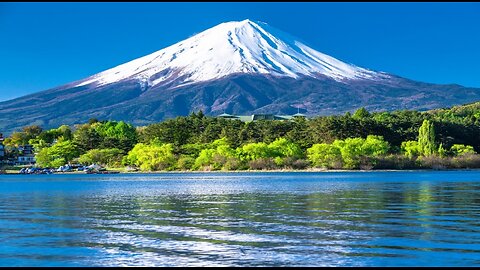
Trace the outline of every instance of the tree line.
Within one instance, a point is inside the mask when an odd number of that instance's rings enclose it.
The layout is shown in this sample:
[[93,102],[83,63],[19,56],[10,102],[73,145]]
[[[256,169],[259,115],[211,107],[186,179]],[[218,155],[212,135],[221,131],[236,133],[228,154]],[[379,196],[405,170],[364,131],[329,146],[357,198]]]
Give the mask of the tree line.
[[477,153],[480,149],[480,102],[457,107],[422,112],[407,110],[388,112],[369,112],[363,107],[351,114],[312,117],[308,119],[297,117],[290,121],[261,120],[249,122],[205,116],[201,111],[161,122],[139,127],[120,121],[100,121],[93,118],[87,123],[44,130],[38,126],[24,127],[22,131],[12,133],[4,142],[8,156],[15,154],[16,146],[30,144],[34,146],[38,167],[57,167],[67,163],[98,164],[111,167],[130,166],[146,171],[169,170],[220,170],[324,168],[331,169],[402,169],[425,168],[480,168],[480,159]]

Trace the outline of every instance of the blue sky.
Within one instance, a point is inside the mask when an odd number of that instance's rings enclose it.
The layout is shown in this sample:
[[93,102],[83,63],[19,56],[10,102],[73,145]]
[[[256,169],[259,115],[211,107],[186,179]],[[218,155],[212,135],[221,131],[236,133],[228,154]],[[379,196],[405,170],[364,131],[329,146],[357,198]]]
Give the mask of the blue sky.
[[480,87],[480,3],[251,3],[0,3],[0,101],[47,89],[80,79],[161,49],[223,22],[244,19],[258,20],[298,37],[317,50],[349,63],[375,70],[384,71],[415,80],[436,83],[457,83],[465,86]]

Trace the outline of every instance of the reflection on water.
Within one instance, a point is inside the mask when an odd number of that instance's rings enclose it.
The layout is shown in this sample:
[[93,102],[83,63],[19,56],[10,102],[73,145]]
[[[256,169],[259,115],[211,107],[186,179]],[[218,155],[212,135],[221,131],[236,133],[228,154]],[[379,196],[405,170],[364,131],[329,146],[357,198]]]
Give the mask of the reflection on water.
[[134,175],[68,175],[0,176],[0,266],[301,266],[480,266],[480,171],[443,172],[268,173],[221,173]]

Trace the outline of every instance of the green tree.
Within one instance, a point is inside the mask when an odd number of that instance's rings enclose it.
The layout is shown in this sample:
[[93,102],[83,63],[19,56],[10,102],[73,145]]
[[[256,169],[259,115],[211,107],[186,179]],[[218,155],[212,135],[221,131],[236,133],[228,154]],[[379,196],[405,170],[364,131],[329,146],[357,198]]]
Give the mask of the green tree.
[[312,137],[309,131],[309,124],[306,118],[302,117],[295,117],[293,120],[292,125],[289,131],[285,134],[285,138],[289,140],[298,144],[302,149],[306,149],[312,146],[313,145],[312,138]]
[[49,148],[50,150],[50,154],[54,156],[58,156],[62,157],[68,162],[79,156],[79,151],[76,145],[71,141],[60,141],[55,144]]
[[257,143],[251,143],[243,145],[243,146],[236,149],[237,154],[241,161],[249,161],[256,160],[262,158],[266,158],[275,157],[274,153],[270,147],[265,143],[261,142]]
[[127,151],[131,149],[138,141],[138,137],[136,129],[133,125],[126,123],[122,121],[117,122],[115,121],[108,121],[101,123],[91,125],[95,130],[101,137],[100,144],[96,147],[101,148],[118,148],[122,150]]
[[271,142],[268,146],[271,150],[273,155],[277,157],[287,157],[300,158],[303,156],[303,152],[299,145],[288,140],[284,138],[277,138],[275,141]]
[[307,149],[307,159],[311,162],[313,166],[317,167],[330,168],[341,168],[343,163],[341,152],[339,147],[335,145],[324,143],[319,144],[315,144],[311,147]]
[[382,136],[370,135],[368,135],[366,139],[364,141],[362,147],[362,155],[363,155],[371,157],[378,157],[378,156],[387,154],[390,148],[390,146],[388,142],[384,140]]
[[476,154],[476,153],[473,147],[469,145],[458,144],[454,144],[450,149],[450,152],[455,156],[459,156],[467,154]]
[[123,155],[123,151],[116,148],[110,149],[93,149],[88,151],[84,154],[79,157],[78,161],[82,164],[88,165],[95,164],[99,164],[105,166],[117,166],[121,163]]
[[32,126],[27,126],[23,128],[23,131],[29,140],[30,139],[35,138],[37,136],[41,133],[43,129],[39,126],[37,125],[30,125]]
[[6,144],[4,145],[15,146],[23,145],[27,144],[30,139],[32,139],[33,138],[29,138],[24,132],[13,132],[10,137],[10,138],[5,139],[4,143]]
[[370,117],[370,113],[363,107],[359,108],[361,109],[356,110],[354,114],[353,113],[352,118],[358,119],[362,119],[365,118]]
[[44,148],[48,147],[51,145],[45,141],[41,139],[36,138],[34,139],[30,139],[29,142],[33,147],[36,153],[37,152],[38,152]]
[[304,154],[300,146],[284,138],[278,138],[267,146],[271,149],[275,164],[279,166],[285,166],[287,161],[291,162],[304,156]]
[[99,122],[101,122],[96,118],[91,118],[88,120],[88,124],[93,124]]
[[195,160],[195,162],[192,168],[196,169],[200,169],[205,166],[211,166],[215,170],[223,169],[226,162],[230,159],[235,157],[235,151],[229,145],[225,137],[217,140],[205,146],[206,149],[201,150],[198,156]]
[[421,150],[421,153],[426,156],[435,154],[437,152],[437,148],[435,142],[435,131],[434,126],[432,122],[428,120],[424,120],[421,127],[419,128],[418,139],[418,144]]
[[364,154],[362,147],[364,143],[364,138],[348,138],[344,140],[334,140],[333,145],[339,147],[342,157],[344,168],[351,169],[358,168],[360,164],[360,157]]
[[73,135],[72,131],[70,127],[66,125],[63,125],[59,127],[59,128],[47,130],[42,131],[40,134],[33,139],[32,140],[37,142],[42,140],[46,143],[51,145],[54,141],[59,139],[64,140],[71,140],[73,139]]
[[419,145],[418,141],[406,141],[401,143],[401,149],[405,156],[406,156],[411,159],[411,158],[420,156],[421,154],[422,156],[422,150],[420,146]]
[[85,153],[89,150],[94,149],[98,147],[102,141],[102,136],[95,130],[94,126],[100,123],[97,122],[93,124],[88,124],[78,125],[76,130],[73,135],[73,140],[78,147],[81,153]]
[[437,152],[440,157],[442,157],[442,158],[447,156],[447,152],[443,146],[443,145],[441,142],[438,148]]
[[175,163],[175,157],[173,151],[173,144],[151,144],[137,143],[133,148],[123,160],[126,164],[130,165],[134,165],[139,166],[141,170],[146,171],[171,170],[174,169]]
[[46,147],[40,150],[36,155],[36,161],[39,166],[44,167],[55,167],[63,165],[69,162],[75,158],[79,156],[79,151],[76,145],[71,141],[60,141],[50,147]]
[[30,140],[35,139],[42,133],[42,129],[40,126],[36,125],[32,125],[30,126],[23,127],[23,128],[21,132],[13,132],[10,136],[9,138],[5,139],[4,144],[6,145],[15,146],[24,145],[28,144]]
[[68,125],[63,125],[56,129],[57,134],[58,134],[56,138],[62,137],[64,141],[65,140],[72,140],[73,138],[73,133],[71,129]]
[[307,150],[308,159],[311,161],[314,166],[330,168],[334,167],[338,167],[341,162],[344,168],[351,169],[359,168],[363,161],[367,160],[374,165],[376,157],[387,154],[390,147],[388,143],[381,136],[369,135],[366,139],[360,138],[348,138],[344,140],[336,140],[331,144],[316,144]]

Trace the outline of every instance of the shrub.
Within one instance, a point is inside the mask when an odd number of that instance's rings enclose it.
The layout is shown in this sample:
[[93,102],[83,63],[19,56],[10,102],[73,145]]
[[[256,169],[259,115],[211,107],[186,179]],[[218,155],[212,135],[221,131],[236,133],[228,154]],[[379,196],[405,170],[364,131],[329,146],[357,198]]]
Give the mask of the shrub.
[[255,170],[267,170],[276,169],[277,167],[273,159],[271,158],[260,158],[258,159],[252,160],[248,162],[248,165],[250,169]]
[[480,168],[480,155],[476,154],[468,153],[466,153],[459,156],[452,158],[451,161],[452,167],[457,168]]
[[223,168],[225,163],[226,163],[227,159],[227,157],[223,155],[216,153],[215,152],[212,158],[212,164],[211,164],[215,170],[219,170]]
[[188,156],[181,156],[177,161],[177,168],[183,170],[191,170],[195,162],[195,158]]
[[228,157],[225,162],[222,168],[224,170],[237,170],[241,169],[245,167],[241,161],[237,158],[233,157]]
[[274,161],[278,168],[297,169],[303,169],[307,168],[310,164],[310,162],[306,160],[302,159],[298,159],[291,157],[286,157],[282,158],[278,157],[274,159]]
[[374,168],[374,163],[375,165],[376,161],[373,157],[361,156],[359,159],[359,169],[364,170],[370,170]]
[[307,160],[303,159],[297,159],[292,162],[290,166],[293,169],[306,169],[310,164]]
[[451,167],[450,158],[443,158],[439,156],[435,155],[429,155],[427,156],[422,156],[418,158],[421,167],[425,168],[429,168],[437,170],[445,169]]
[[476,153],[473,147],[469,145],[458,144],[454,144],[450,149],[450,151],[454,156],[458,156],[468,154],[474,154]]
[[420,165],[416,163],[416,159],[412,159],[404,155],[387,155],[389,156],[377,157],[376,160],[375,164],[373,168],[374,169],[411,169],[418,168]]

